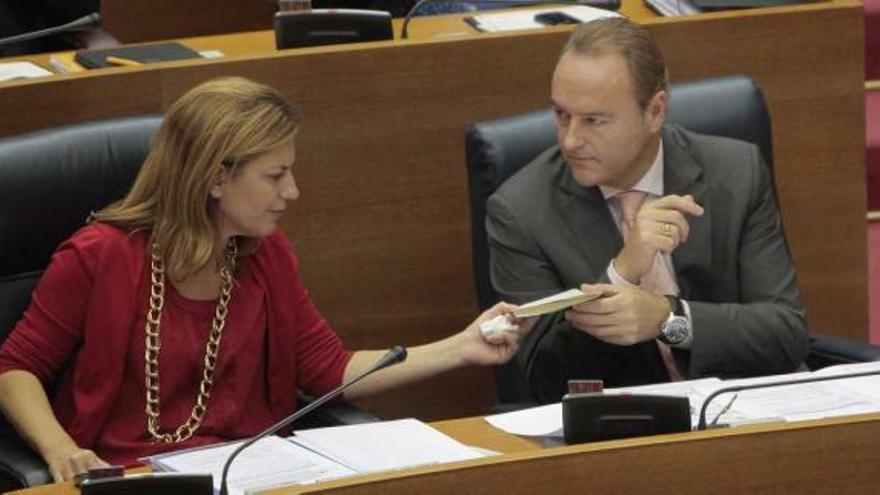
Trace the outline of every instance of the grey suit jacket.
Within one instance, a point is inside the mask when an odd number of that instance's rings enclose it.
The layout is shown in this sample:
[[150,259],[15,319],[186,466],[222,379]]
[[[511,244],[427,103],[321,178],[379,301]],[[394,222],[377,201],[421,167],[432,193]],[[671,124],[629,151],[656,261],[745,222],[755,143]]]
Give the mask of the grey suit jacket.
[[[691,379],[706,376],[732,377],[786,372],[796,369],[807,355],[808,345],[805,316],[770,177],[757,146],[741,141],[697,134],[669,124],[663,128],[665,194],[691,194],[706,211],[702,217],[690,219],[690,238],[672,254],[681,297],[690,304],[695,335],[690,350],[674,349],[676,358]],[[575,182],[557,147],[548,149],[502,185],[488,201],[487,226],[491,256],[491,281],[502,299],[519,304],[585,283],[607,282],[606,268],[623,246],[622,238],[598,186],[584,189]],[[607,386],[625,386],[669,380],[653,340],[632,346],[609,345],[573,328],[558,313],[542,317],[525,340],[518,358],[534,397],[541,401],[556,401],[565,393],[567,378],[603,378]]]

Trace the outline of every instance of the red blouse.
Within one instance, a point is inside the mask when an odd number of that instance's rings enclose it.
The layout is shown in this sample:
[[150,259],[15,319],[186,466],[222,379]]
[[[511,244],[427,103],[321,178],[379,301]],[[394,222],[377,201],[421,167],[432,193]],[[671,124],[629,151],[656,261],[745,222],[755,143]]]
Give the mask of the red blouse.
[[[81,447],[92,449],[110,463],[131,465],[140,457],[175,449],[196,446],[253,435],[294,410],[296,389],[318,396],[340,384],[351,353],[342,349],[340,341],[318,313],[298,275],[298,263],[279,231],[262,241],[254,254],[240,261],[215,369],[214,383],[204,420],[193,438],[179,444],[154,443],[146,429],[144,378],[144,328],[149,294],[148,231],[130,233],[102,224],[92,224],[82,229],[59,247],[34,293],[30,306],[0,350],[0,373],[16,368],[33,372],[45,385],[60,377],[52,402],[56,417]],[[216,301],[194,301],[181,296],[166,279],[165,302],[161,317],[160,384],[160,417],[162,432],[172,432],[188,418],[197,394]]]

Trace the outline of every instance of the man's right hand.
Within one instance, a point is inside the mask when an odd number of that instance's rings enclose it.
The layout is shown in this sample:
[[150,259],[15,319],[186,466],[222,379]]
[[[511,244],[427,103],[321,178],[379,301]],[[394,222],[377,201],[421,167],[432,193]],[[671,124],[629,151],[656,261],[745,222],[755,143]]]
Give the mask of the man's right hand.
[[637,214],[635,223],[628,235],[623,248],[613,262],[614,269],[629,282],[638,285],[642,278],[652,269],[657,253],[670,254],[681,244],[687,241],[689,233],[689,224],[686,216],[702,216],[705,210],[693,200],[692,196],[668,195],[657,199],[646,201]]
[[82,473],[87,472],[90,468],[105,467],[110,465],[100,458],[91,450],[81,448],[75,445],[58,448],[46,453],[44,457],[54,481],[57,482],[73,480],[76,475]]

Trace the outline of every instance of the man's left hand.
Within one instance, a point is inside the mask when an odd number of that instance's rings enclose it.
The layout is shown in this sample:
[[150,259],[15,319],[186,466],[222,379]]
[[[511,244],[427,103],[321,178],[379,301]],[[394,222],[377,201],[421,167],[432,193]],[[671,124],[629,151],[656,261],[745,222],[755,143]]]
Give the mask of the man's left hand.
[[648,292],[636,287],[605,284],[583,284],[580,289],[584,291],[602,291],[602,297],[576,305],[565,313],[565,317],[572,326],[605,342],[617,345],[631,345],[653,339],[659,335],[662,322],[666,320],[671,310],[669,302],[665,297]]

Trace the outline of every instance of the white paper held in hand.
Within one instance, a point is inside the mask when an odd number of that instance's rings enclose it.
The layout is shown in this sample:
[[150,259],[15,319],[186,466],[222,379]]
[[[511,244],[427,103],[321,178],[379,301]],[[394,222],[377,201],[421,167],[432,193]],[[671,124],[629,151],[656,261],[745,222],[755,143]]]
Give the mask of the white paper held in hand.
[[481,323],[479,327],[484,337],[488,337],[506,331],[513,331],[518,328],[514,322],[513,318],[523,318],[541,315],[562,310],[580,303],[600,298],[602,292],[594,292],[586,293],[576,287],[520,306],[511,314],[503,314]]
[[584,292],[576,287],[520,306],[513,313],[513,315],[520,318],[541,315],[558,311],[568,308],[577,304],[597,299],[602,296],[602,292]]

